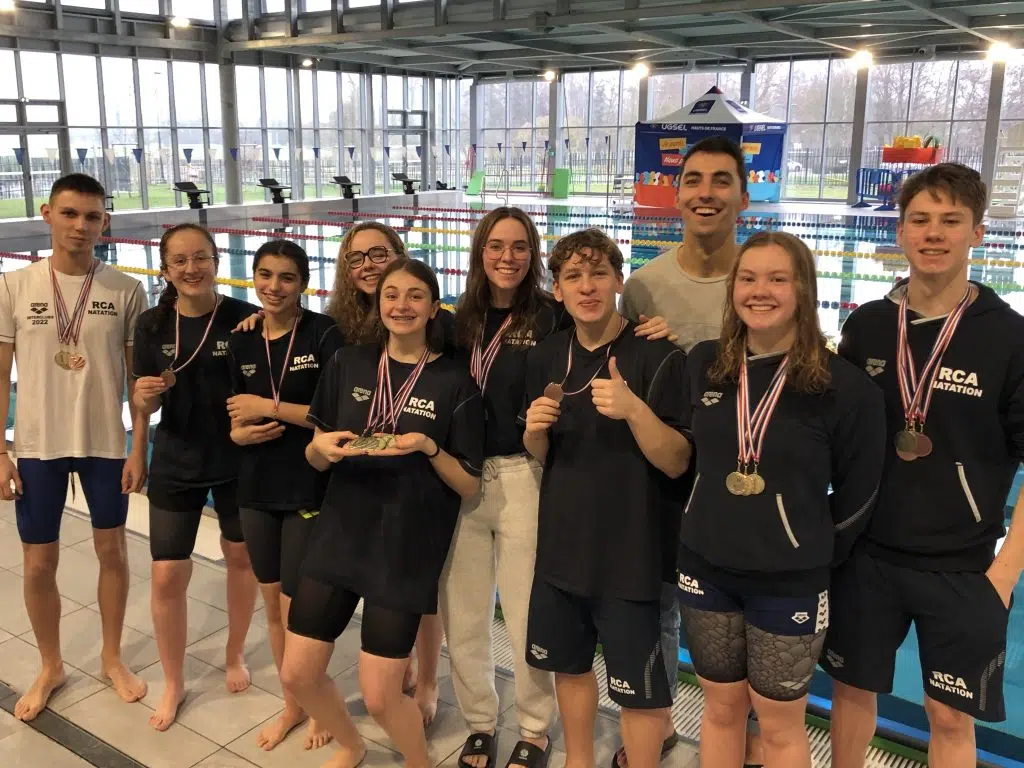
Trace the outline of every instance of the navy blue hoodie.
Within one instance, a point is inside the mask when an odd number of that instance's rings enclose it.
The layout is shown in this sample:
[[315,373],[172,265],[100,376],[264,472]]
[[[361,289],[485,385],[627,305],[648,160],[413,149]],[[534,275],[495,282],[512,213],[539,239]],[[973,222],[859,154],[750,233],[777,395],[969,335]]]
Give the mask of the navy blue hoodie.
[[[866,536],[867,551],[894,564],[932,571],[985,571],[993,559],[995,542],[1004,534],[1004,507],[1018,464],[1024,457],[1024,318],[987,287],[973,283],[978,293],[964,315],[942,359],[925,428],[934,446],[932,454],[908,463],[896,457],[892,438],[906,425],[898,385],[896,361],[899,302],[907,286],[904,280],[884,299],[868,302],[853,312],[844,324],[839,353],[872,376],[885,395],[887,422],[886,465],[877,507]],[[910,311],[907,333],[916,368],[920,372],[946,317],[923,318]]]

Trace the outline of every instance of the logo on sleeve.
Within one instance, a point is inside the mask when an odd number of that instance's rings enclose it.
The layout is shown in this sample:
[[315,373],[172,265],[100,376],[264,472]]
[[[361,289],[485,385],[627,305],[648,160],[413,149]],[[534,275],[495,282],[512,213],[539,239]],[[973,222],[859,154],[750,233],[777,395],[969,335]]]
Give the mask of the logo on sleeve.
[[314,354],[309,354],[305,355],[297,355],[293,357],[293,360],[289,370],[292,371],[312,369],[318,369],[319,365]]
[[244,364],[240,366],[241,373],[246,377],[250,377],[255,374],[257,368],[256,364]]
[[356,386],[351,393],[354,400],[361,402],[368,400],[373,395],[371,390]]
[[175,356],[175,352],[176,344],[164,344],[161,346],[161,350],[164,356],[173,359]]
[[874,377],[884,372],[886,364],[886,360],[872,358],[868,358],[865,362],[865,370],[870,376]]
[[723,393],[714,391],[707,391],[702,395],[701,401],[704,405],[709,407],[716,404],[721,400]]
[[100,315],[117,317],[118,313],[113,302],[100,300],[94,300],[91,302],[92,306],[88,311],[88,315]]

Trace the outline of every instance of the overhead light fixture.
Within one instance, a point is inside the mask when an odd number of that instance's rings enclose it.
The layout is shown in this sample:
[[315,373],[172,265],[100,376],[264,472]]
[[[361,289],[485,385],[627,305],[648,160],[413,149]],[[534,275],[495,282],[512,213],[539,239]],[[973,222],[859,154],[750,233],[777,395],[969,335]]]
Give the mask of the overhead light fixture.
[[306,58],[302,59],[301,65],[307,68],[312,67],[314,62],[312,58]]
[[16,8],[14,0],[0,0],[0,12],[12,12],[16,10]]
[[864,23],[860,24],[861,29],[862,28],[869,28],[873,26],[873,24],[871,23]]
[[556,75],[555,70],[549,69],[544,72],[543,77],[547,82],[551,82],[555,80]]
[[177,29],[186,29],[191,26],[191,22],[189,18],[178,15],[180,16],[175,16],[170,19],[170,25]]
[[862,49],[855,52],[850,61],[856,69],[862,69],[870,67],[873,62],[873,55],[868,49]]
[[644,78],[648,76],[650,72],[650,68],[644,61],[637,61],[632,68],[633,74],[638,78]]
[[995,41],[990,47],[987,53],[987,60],[995,62],[1005,62],[1012,58],[1016,52],[1008,43],[1001,41]]

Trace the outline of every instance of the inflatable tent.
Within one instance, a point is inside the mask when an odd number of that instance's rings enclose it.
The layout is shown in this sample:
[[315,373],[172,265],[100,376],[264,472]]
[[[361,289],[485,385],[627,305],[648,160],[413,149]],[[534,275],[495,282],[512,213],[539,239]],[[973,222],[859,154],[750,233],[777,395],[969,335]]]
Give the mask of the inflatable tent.
[[749,195],[752,201],[778,201],[781,196],[783,155],[786,127],[785,121],[755,112],[724,96],[716,86],[702,97],[679,110],[650,123],[638,122],[636,126],[634,201],[636,205],[674,208],[683,156],[688,147],[709,136],[723,135],[741,144],[746,157]]

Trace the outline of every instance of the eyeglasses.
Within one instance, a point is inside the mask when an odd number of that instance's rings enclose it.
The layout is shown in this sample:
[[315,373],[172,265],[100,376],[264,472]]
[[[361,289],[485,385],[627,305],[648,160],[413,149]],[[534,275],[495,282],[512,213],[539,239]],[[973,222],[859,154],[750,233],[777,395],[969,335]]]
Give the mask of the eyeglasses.
[[485,244],[484,249],[488,256],[494,259],[500,259],[508,249],[512,254],[515,259],[526,259],[530,257],[532,253],[531,249],[528,244],[522,242],[518,242],[508,245],[498,240],[491,240]]
[[351,251],[344,254],[343,258],[345,262],[350,269],[356,269],[362,266],[367,258],[374,264],[382,264],[388,261],[393,254],[392,250],[386,247],[380,246],[376,246],[371,248],[364,252],[360,251]]
[[190,262],[197,268],[205,268],[214,261],[211,255],[203,253],[199,253],[191,256],[177,256],[169,258],[166,263],[168,268],[178,270],[184,270]]

